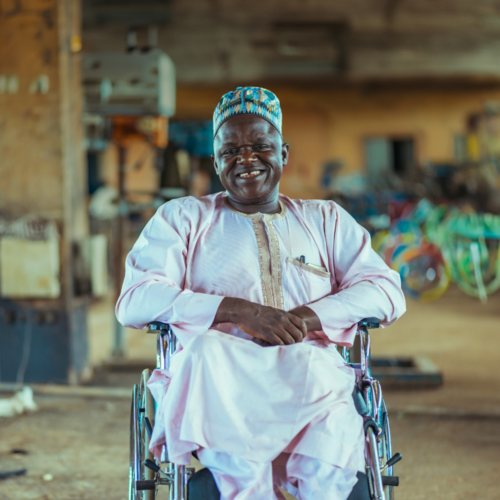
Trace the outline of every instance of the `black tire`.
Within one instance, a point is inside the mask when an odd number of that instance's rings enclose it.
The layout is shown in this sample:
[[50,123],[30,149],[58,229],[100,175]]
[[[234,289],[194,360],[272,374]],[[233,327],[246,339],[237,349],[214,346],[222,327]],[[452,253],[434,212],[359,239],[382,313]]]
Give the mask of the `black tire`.
[[[151,375],[151,371],[147,369],[142,372],[141,379],[140,393],[141,395],[141,408],[145,410],[141,414],[141,423],[140,427],[141,435],[141,464],[143,464],[146,459],[148,459],[154,462],[154,456],[149,450],[150,439],[144,419],[147,417],[152,426],[154,423],[155,412],[154,405],[154,400],[147,386],[147,383]],[[155,472],[152,470],[142,465],[141,470],[141,479],[146,480],[155,480]],[[156,490],[148,490],[142,492],[142,500],[155,500],[156,496]]]
[[138,393],[139,389],[137,385],[134,385],[133,389],[131,405],[129,439],[130,446],[129,451],[129,494],[128,496],[129,500],[136,500],[137,496],[135,488],[136,476],[136,463],[138,459],[136,451],[136,446],[137,434],[136,430],[137,426],[138,411],[137,410],[139,406],[138,399]]
[[[383,409],[380,423],[382,428],[382,437],[380,445],[380,454],[382,458],[383,463],[386,463],[388,459],[392,458],[392,449],[390,431],[389,419],[387,411],[384,402],[381,409]],[[386,500],[395,500],[394,490],[394,486],[384,486],[384,491]],[[393,472],[392,467],[390,467],[382,472],[382,476],[392,476]]]
[[149,450],[149,444],[150,440],[145,423],[145,417],[148,417],[151,424],[154,425],[154,401],[147,385],[151,373],[149,369],[142,372],[140,384],[134,386],[133,391],[131,407],[130,424],[130,447],[129,470],[129,500],[155,500],[156,496],[156,490],[147,490],[137,491],[136,486],[136,481],[151,481],[155,480],[155,472],[144,466],[144,461],[149,458],[154,461],[154,457]]

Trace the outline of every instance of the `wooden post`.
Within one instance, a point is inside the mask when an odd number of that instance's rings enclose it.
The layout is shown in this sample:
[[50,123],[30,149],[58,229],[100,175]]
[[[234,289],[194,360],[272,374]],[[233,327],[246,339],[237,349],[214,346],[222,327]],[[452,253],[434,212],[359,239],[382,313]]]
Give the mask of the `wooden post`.
[[[65,341],[54,333],[53,359],[47,359],[47,365],[59,362],[66,372],[66,381],[77,382],[87,371],[86,304],[74,295],[72,248],[75,241],[88,234],[88,221],[86,209],[86,170],[82,145],[83,133],[81,121],[82,105],[82,90],[80,73],[81,25],[80,0],[33,0],[28,3],[24,2],[0,2],[0,77],[9,82],[9,86],[0,85],[0,214],[17,219],[26,215],[38,215],[56,221],[60,235],[60,268],[61,294],[59,298],[17,301],[16,307],[26,310],[44,309],[58,312]],[[9,306],[0,296],[0,309]],[[36,377],[43,379],[43,365]],[[38,338],[34,329],[32,339],[36,343]],[[31,356],[37,355],[32,347]]]

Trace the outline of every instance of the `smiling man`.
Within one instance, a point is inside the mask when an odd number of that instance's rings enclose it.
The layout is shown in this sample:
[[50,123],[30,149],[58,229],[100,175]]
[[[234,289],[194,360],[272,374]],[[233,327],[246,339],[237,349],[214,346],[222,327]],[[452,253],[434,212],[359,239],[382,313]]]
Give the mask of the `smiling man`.
[[365,472],[362,420],[353,403],[354,372],[339,355],[335,345],[352,346],[358,321],[366,317],[378,317],[384,326],[393,322],[406,310],[398,274],[388,268],[371,248],[369,234],[333,201],[291,200],[279,193],[279,183],[290,148],[281,138],[281,105],[274,94],[262,88],[246,87],[224,95],[214,113],[214,166],[226,191],[201,198],[188,197],[165,203],[152,218],[127,258],[125,283],[116,308],[118,319],[126,326],[143,329],[150,321],[169,322],[183,349],[174,355],[170,371],[155,371],[149,384],[158,404],[152,442],[156,454],[166,442],[170,461],[187,465],[195,449],[201,462],[212,471],[223,500],[266,500],[283,498],[276,485],[305,500],[346,500],[357,482],[358,472]]

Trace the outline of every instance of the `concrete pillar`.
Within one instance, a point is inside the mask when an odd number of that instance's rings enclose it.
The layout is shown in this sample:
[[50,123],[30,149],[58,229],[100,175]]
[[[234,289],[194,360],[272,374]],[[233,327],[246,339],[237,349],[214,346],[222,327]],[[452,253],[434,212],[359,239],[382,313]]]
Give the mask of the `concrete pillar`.
[[[84,308],[74,296],[72,264],[72,243],[87,234],[86,197],[86,171],[82,143],[82,93],[80,73],[81,27],[80,0],[0,0],[0,218],[17,218],[31,213],[56,220],[60,234],[61,292],[60,298],[39,300],[2,301],[3,306],[24,309],[58,310],[63,322],[66,336],[61,343],[67,343],[66,353],[54,351],[49,363],[67,363],[67,381],[77,380],[85,370],[86,350],[85,315]],[[79,309],[77,320],[74,312]]]

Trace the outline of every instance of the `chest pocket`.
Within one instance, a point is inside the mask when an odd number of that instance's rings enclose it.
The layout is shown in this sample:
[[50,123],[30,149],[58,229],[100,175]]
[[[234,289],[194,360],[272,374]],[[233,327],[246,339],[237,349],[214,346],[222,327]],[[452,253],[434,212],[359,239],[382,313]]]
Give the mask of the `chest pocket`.
[[332,292],[331,279],[331,273],[322,267],[307,263],[302,263],[300,260],[288,257],[286,261],[287,276],[289,284],[289,298],[292,305],[301,305],[313,302],[328,295]]

